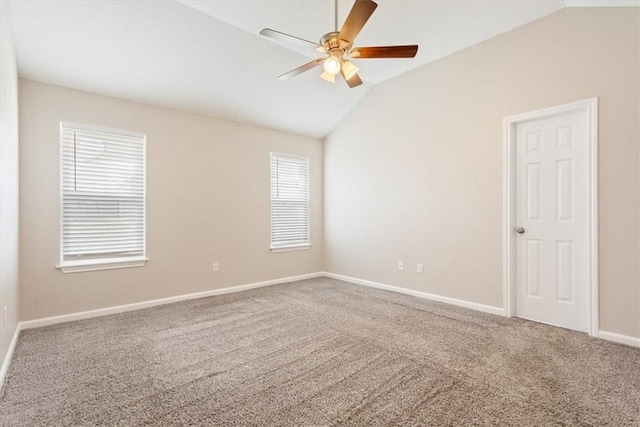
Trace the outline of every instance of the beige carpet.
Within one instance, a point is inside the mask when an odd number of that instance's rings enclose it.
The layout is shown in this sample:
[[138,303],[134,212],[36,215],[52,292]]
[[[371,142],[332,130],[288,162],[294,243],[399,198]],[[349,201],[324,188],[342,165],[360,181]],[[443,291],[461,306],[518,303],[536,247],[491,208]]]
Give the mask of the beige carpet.
[[0,400],[1,424],[11,426],[78,426],[193,425],[210,426],[367,425],[478,426],[640,426],[640,350],[595,339],[574,332],[517,319],[508,319],[323,278],[157,307],[134,312],[22,331]]

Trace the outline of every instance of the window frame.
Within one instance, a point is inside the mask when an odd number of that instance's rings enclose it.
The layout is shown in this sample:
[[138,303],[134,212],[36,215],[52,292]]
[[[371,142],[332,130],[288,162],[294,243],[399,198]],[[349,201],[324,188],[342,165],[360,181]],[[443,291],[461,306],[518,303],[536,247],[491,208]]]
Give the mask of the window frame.
[[[308,250],[312,247],[311,236],[311,158],[309,157],[279,152],[271,152],[269,159],[269,193],[270,215],[270,249],[272,253],[286,252],[304,250]],[[308,237],[307,242],[284,245],[278,245],[274,246],[273,241],[273,201],[271,197],[272,187],[272,181],[271,168],[274,157],[279,157],[305,161],[307,165],[307,227]]]
[[[146,147],[147,137],[144,133],[93,125],[70,122],[59,122],[59,157],[58,161],[59,173],[59,263],[56,267],[64,273],[69,273],[104,270],[138,267],[144,266],[149,259],[147,255],[147,210]],[[63,137],[63,130],[66,128],[137,138],[141,138],[143,155],[142,170],[143,184],[142,188],[143,194],[143,254],[126,257],[96,258],[83,260],[64,261],[64,171],[63,164],[64,160]]]

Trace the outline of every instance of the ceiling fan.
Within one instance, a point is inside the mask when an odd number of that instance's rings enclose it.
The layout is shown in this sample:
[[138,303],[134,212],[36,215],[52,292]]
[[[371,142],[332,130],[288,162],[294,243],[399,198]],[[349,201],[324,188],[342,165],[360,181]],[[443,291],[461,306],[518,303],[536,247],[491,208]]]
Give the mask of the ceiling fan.
[[260,31],[261,35],[313,48],[318,51],[329,56],[316,59],[278,77],[278,79],[287,80],[322,64],[324,71],[320,78],[335,84],[335,76],[340,73],[350,88],[361,85],[362,81],[358,74],[359,68],[345,58],[349,57],[359,59],[384,58],[414,58],[418,50],[418,45],[359,47],[352,47],[355,39],[377,7],[377,3],[370,0],[356,0],[341,30],[338,32],[338,0],[335,0],[335,31],[326,34],[316,43],[278,31],[267,28]]

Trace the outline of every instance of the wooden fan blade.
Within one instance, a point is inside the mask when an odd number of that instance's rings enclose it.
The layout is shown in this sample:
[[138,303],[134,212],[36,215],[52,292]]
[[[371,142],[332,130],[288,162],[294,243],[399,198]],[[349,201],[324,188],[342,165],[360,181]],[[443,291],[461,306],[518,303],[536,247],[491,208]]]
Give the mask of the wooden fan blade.
[[315,48],[322,48],[324,51],[324,48],[318,44],[301,38],[268,28],[266,28],[260,31],[260,35],[271,38],[295,44],[301,46],[309,47],[312,46]]
[[339,39],[347,41],[351,45],[366,23],[378,5],[370,0],[356,0],[339,34]]
[[366,47],[357,47],[352,49],[349,54],[353,58],[414,58],[418,50],[418,45],[404,45],[402,46],[388,46]]
[[350,88],[353,88],[358,86],[362,84],[363,83],[358,74],[356,72],[350,79],[346,79],[344,71],[341,71],[341,74],[345,80],[345,81]]
[[278,79],[282,80],[286,80],[290,79],[311,69],[323,63],[325,59],[323,58],[319,58],[290,71],[278,77]]

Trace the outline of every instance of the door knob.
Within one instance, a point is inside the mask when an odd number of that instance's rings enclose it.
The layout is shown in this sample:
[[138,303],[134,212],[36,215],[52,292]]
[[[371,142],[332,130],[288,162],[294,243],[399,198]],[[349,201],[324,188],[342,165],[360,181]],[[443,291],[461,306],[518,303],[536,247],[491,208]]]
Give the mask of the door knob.
[[521,226],[519,226],[515,228],[515,231],[520,234],[524,234],[525,232],[525,228]]

